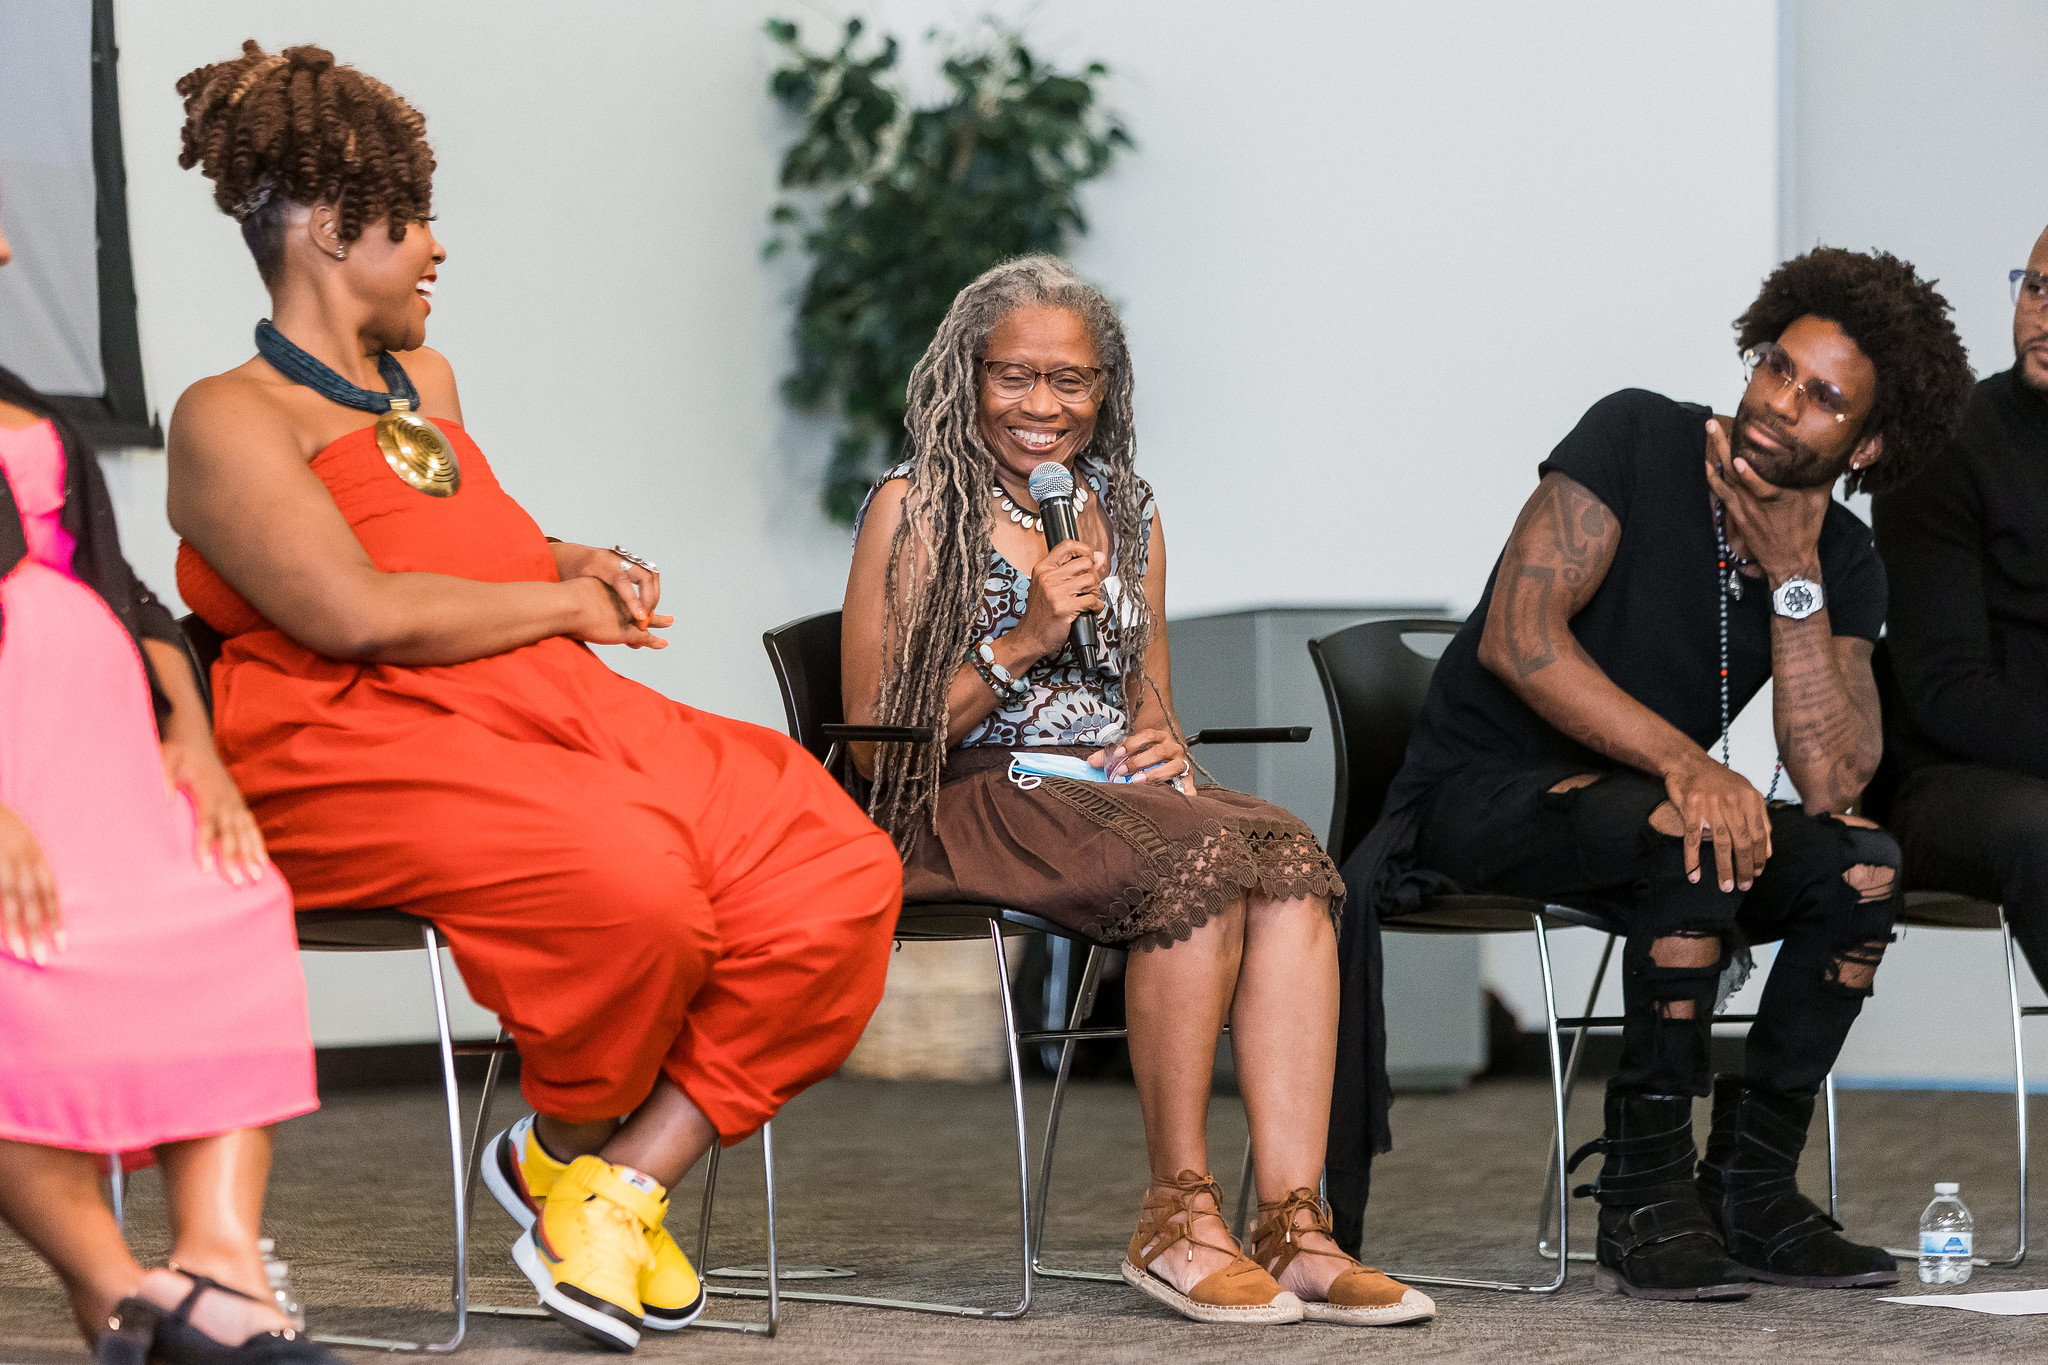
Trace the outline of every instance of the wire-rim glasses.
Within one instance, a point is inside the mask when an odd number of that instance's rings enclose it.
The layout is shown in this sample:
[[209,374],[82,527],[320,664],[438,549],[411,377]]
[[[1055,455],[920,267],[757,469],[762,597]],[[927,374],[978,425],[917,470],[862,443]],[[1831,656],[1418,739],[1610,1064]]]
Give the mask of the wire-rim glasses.
[[1064,367],[1050,371],[1040,371],[1024,363],[982,359],[981,364],[985,378],[992,392],[1006,400],[1019,400],[1029,395],[1042,379],[1057,400],[1068,405],[1089,401],[1099,395],[1105,371],[1096,367]]
[[2009,271],[2010,296],[2016,306],[2024,302],[2038,309],[2048,309],[2048,277],[2039,272],[2022,268]]
[[1837,385],[1817,378],[1798,379],[1798,366],[1789,353],[1775,343],[1763,342],[1743,353],[1743,359],[1752,387],[1764,382],[1766,387],[1773,385],[1772,398],[1789,388],[1793,391],[1796,407],[1800,412],[1808,402],[1823,415],[1838,424],[1846,421],[1849,414],[1849,402]]

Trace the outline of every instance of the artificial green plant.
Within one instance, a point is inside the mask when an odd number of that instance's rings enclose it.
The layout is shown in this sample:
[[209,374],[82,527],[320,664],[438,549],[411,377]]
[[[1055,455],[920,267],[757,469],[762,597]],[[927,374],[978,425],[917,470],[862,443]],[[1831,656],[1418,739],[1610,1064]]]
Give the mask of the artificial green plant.
[[858,54],[863,22],[850,18],[837,50],[820,54],[804,47],[795,23],[771,20],[766,32],[789,56],[769,80],[772,97],[800,120],[800,134],[783,159],[779,184],[791,192],[770,215],[778,230],[764,248],[771,257],[795,241],[810,259],[795,318],[795,369],[782,384],[786,400],[801,411],[837,410],[839,427],[823,488],[823,506],[836,521],[850,522],[874,477],[897,458],[903,445],[906,382],[957,291],[984,270],[1009,257],[1036,252],[1064,254],[1073,238],[1087,230],[1077,191],[1134,143],[1120,122],[1097,108],[1097,84],[1109,73],[1100,62],[1069,75],[1035,59],[1017,32],[991,25],[968,41],[940,42],[946,97],[918,108],[896,81],[899,44],[892,36]]

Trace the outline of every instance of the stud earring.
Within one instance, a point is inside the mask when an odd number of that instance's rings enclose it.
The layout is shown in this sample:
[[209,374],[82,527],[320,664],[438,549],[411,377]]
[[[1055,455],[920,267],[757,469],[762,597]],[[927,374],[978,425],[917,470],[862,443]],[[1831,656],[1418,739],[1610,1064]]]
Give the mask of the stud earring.
[[346,259],[347,252],[345,246],[337,248],[333,254],[337,260],[341,260]]

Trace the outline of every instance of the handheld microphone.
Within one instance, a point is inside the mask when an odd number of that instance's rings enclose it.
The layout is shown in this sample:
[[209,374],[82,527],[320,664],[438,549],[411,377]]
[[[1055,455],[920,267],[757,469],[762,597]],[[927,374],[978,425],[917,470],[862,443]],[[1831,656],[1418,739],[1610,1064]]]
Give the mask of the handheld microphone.
[[[1029,493],[1039,506],[1048,550],[1068,540],[1078,539],[1078,523],[1073,501],[1074,483],[1070,471],[1059,462],[1049,461],[1037,465],[1028,482]],[[1095,612],[1083,612],[1074,619],[1070,629],[1070,641],[1084,671],[1095,671],[1100,657],[1100,643]]]

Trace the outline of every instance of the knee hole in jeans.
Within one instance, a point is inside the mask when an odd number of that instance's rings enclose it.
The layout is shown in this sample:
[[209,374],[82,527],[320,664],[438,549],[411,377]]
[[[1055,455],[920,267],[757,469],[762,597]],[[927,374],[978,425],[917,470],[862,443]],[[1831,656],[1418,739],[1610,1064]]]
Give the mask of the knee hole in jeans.
[[1648,818],[1648,824],[1654,831],[1675,838],[1684,836],[1684,830],[1682,820],[1674,805],[1667,799],[1654,808]]
[[1586,773],[1572,776],[1561,781],[1549,789],[1547,794],[1562,794],[1586,787],[1600,780],[1601,774],[1595,773]]
[[1843,880],[1858,893],[1859,903],[1866,904],[1888,900],[1891,896],[1897,869],[1877,864],[1859,864],[1842,873]]
[[1666,1019],[1691,1019],[1699,1017],[1700,1005],[1710,1000],[1721,970],[1724,947],[1719,931],[1704,928],[1679,930],[1656,938],[1648,950],[1653,970],[1648,974],[1655,996],[1656,1015]]

